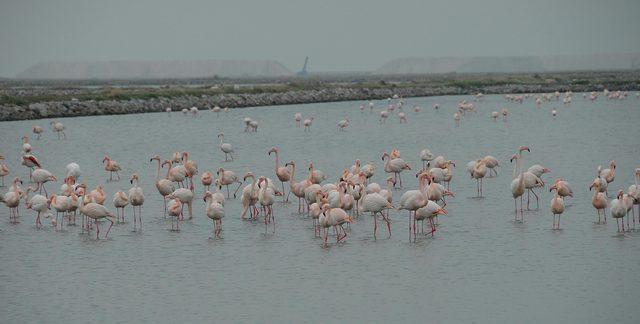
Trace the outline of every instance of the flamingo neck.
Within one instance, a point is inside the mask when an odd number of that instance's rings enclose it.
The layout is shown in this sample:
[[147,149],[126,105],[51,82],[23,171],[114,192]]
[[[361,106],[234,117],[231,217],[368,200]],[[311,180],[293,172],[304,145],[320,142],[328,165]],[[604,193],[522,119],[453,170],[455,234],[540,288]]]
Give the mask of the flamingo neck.
[[292,166],[291,177],[291,182],[292,184],[295,183],[295,164],[290,165]]

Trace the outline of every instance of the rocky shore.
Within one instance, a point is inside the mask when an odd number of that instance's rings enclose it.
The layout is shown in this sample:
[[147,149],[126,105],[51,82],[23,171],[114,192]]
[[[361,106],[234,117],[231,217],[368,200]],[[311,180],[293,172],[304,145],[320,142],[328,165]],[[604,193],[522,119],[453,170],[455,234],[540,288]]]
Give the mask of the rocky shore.
[[175,112],[185,108],[197,107],[202,110],[215,106],[234,108],[342,101],[359,100],[384,99],[397,95],[404,97],[418,97],[448,95],[458,95],[475,94],[479,92],[488,94],[527,93],[546,93],[558,91],[562,92],[570,90],[574,92],[601,91],[607,88],[611,90],[638,90],[638,83],[631,83],[622,85],[592,84],[568,84],[493,85],[481,87],[429,86],[390,86],[385,88],[349,87],[333,87],[317,90],[304,90],[268,93],[240,93],[162,98],[119,100],[77,100],[40,102],[23,105],[7,104],[0,104],[0,121],[22,120],[63,117],[164,112],[168,106]]

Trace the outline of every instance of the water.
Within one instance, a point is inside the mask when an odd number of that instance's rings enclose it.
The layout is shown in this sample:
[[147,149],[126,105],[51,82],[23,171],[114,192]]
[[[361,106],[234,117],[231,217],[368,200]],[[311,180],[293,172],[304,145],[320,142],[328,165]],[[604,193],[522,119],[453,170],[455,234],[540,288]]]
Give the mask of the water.
[[[114,191],[131,187],[126,177],[138,171],[147,200],[143,208],[144,232],[132,232],[131,209],[127,209],[127,223],[114,226],[108,239],[96,241],[92,235],[81,234],[79,226],[56,232],[51,228],[35,229],[33,212],[21,208],[21,224],[9,224],[7,208],[0,208],[0,322],[200,322],[204,321],[245,322],[365,322],[637,322],[640,281],[640,231],[617,235],[615,220],[606,225],[593,225],[596,218],[588,188],[597,167],[615,158],[618,168],[609,192],[630,186],[640,153],[638,144],[639,102],[633,95],[625,101],[586,101],[577,93],[571,106],[548,102],[538,109],[531,99],[523,104],[506,103],[501,96],[488,96],[477,106],[479,114],[463,116],[461,127],[455,127],[452,115],[456,102],[465,97],[413,98],[406,100],[409,123],[402,126],[393,114],[384,126],[379,124],[377,114],[359,113],[360,102],[331,103],[238,109],[219,116],[203,111],[197,120],[175,112],[169,119],[165,113],[58,119],[67,126],[67,140],[60,141],[48,130],[42,140],[31,142],[44,167],[63,179],[65,164],[76,160],[83,169],[82,181],[90,188],[104,184],[109,208]],[[212,222],[205,216],[198,179],[194,221],[184,221],[181,232],[169,232],[170,222],[162,218],[162,201],[153,184],[156,166],[148,161],[154,153],[166,158],[175,151],[186,149],[199,164],[200,172],[224,167],[241,175],[248,171],[273,177],[274,162],[266,153],[275,144],[281,149],[281,163],[292,159],[298,161],[297,180],[306,175],[306,164],[311,160],[333,180],[357,158],[376,164],[374,180],[381,183],[385,180],[380,154],[395,147],[414,168],[420,166],[418,152],[424,147],[458,162],[451,188],[457,196],[449,201],[449,217],[443,217],[436,236],[408,243],[407,212],[392,211],[393,235],[389,240],[383,228],[374,242],[371,217],[363,216],[353,224],[345,243],[323,249],[319,238],[314,238],[311,220],[296,214],[296,204],[275,204],[276,234],[265,234],[264,224],[239,220],[240,200],[227,200],[222,239],[210,240]],[[562,230],[552,231],[548,188],[542,192],[540,211],[527,212],[525,224],[513,223],[513,203],[509,187],[511,172],[509,158],[520,144],[532,148],[524,163],[540,163],[553,171],[542,178],[548,183],[558,176],[569,180],[576,196],[567,200],[568,207],[562,218]],[[21,136],[29,133],[33,124],[48,126],[49,120],[0,123],[0,152],[5,155],[12,172],[26,178],[26,169],[18,164]],[[467,161],[489,154],[496,156],[502,163],[498,178],[484,180],[485,199],[474,199],[475,185],[463,169]],[[123,181],[108,183],[101,162],[105,153],[121,163]],[[237,152],[235,162],[224,162],[215,137],[222,128]],[[310,134],[294,126],[293,113],[315,117]],[[510,107],[509,122],[490,120],[489,113],[503,106]],[[244,133],[242,120],[246,115],[259,121],[258,134]],[[336,132],[336,122],[348,116],[352,123],[347,132]],[[414,171],[402,174],[406,188],[416,189]],[[60,182],[46,185],[51,192],[59,188]],[[376,112],[386,105],[386,101],[376,101]],[[553,121],[550,110],[557,106],[558,117]],[[424,107],[420,113],[413,113],[415,103]],[[437,112],[430,107],[436,101],[442,108]],[[403,191],[394,192],[396,202]]]

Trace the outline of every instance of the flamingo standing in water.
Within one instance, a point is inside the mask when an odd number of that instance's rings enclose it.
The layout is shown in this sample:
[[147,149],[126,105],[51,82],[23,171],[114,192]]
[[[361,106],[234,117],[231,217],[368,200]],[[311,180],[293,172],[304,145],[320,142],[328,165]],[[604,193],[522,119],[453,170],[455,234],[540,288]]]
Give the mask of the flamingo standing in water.
[[616,199],[612,200],[610,204],[610,213],[612,217],[616,219],[618,232],[625,232],[624,225],[624,218],[622,221],[622,226],[620,229],[620,219],[623,218],[627,215],[627,209],[623,201],[623,191],[619,189]]
[[[331,208],[327,203],[322,206],[323,213],[322,214],[323,218],[320,222],[321,224],[325,224],[324,246],[327,247],[327,237],[328,233],[326,228],[333,226],[336,230],[336,244],[347,237],[347,234],[343,227],[343,224],[352,222],[352,220],[345,211],[340,208]],[[342,230],[343,235],[339,234]]]
[[[284,165],[285,167],[290,165],[292,167],[291,171],[290,186],[290,192],[288,193],[293,193],[298,199],[298,213],[304,212],[304,206],[302,203],[302,199],[305,198],[305,189],[312,184],[311,180],[308,178],[298,182],[295,181],[295,174],[296,166],[294,161],[290,161]],[[302,212],[301,210],[302,207]]]
[[295,113],[294,118],[296,123],[296,127],[298,127],[299,128],[301,124],[302,117],[301,113]]
[[[175,231],[173,230],[180,231],[179,226],[180,216],[182,215],[183,205],[179,198],[172,198],[168,203],[167,211],[172,220],[172,229],[170,230]],[[177,228],[174,224],[174,220],[177,220]]]
[[129,199],[126,194],[122,191],[117,191],[114,195],[113,202],[115,209],[116,207],[116,211],[117,219],[118,223],[124,223],[125,221],[125,207],[130,204],[129,203]]
[[34,127],[33,125],[32,131],[35,135],[36,133],[36,139],[39,140],[41,136],[41,135],[44,131],[44,130],[41,126],[37,125],[36,125]]
[[107,218],[111,223],[105,235],[105,239],[106,239],[111,228],[116,221],[116,216],[106,209],[103,205],[92,202],[87,202],[83,195],[83,198],[79,209],[82,214],[94,220],[96,227],[96,239],[100,238],[99,237],[99,225],[98,220]]
[[[175,191],[175,188],[172,181],[168,179],[170,171],[170,164],[172,164],[168,160],[161,164],[161,158],[157,155],[156,155],[150,159],[150,162],[157,159],[158,164],[155,185],[158,191],[163,198],[164,211],[166,214],[167,208],[167,202],[166,197],[170,194]],[[169,165],[169,170],[168,170],[166,178],[160,178],[160,171],[163,165]]]
[[283,198],[283,202],[288,202],[288,193],[285,197],[285,192],[286,194],[284,183],[290,181],[291,177],[290,171],[287,166],[279,167],[279,152],[278,148],[274,147],[268,151],[268,154],[275,153],[275,173],[277,177],[281,182],[282,186]]
[[425,206],[420,208],[416,210],[414,216],[416,221],[420,221],[421,223],[422,232],[424,235],[424,220],[428,218],[431,229],[430,233],[433,237],[436,231],[436,227],[434,221],[434,220],[437,215],[447,215],[447,211],[445,210],[433,201],[429,200]]
[[191,186],[191,189],[183,188],[177,188],[174,192],[167,196],[167,198],[172,199],[178,198],[180,200],[181,204],[180,219],[184,218],[183,215],[183,210],[184,204],[187,204],[189,215],[189,219],[193,219],[192,206],[194,194]]
[[118,162],[105,155],[103,159],[104,169],[110,174],[109,181],[113,181],[113,174],[115,171],[116,177],[117,175],[117,180],[120,180],[120,177],[118,171],[122,170]]
[[275,218],[273,214],[273,210],[272,208],[274,201],[273,197],[274,193],[273,191],[266,182],[266,177],[260,177],[258,183],[258,200],[262,206],[264,215],[265,230],[267,225],[270,221],[273,221],[273,231],[275,234]]
[[482,181],[485,176],[488,169],[483,159],[478,159],[475,164],[473,169],[471,173],[472,178],[476,179],[477,185],[477,197],[483,197],[482,186]]
[[489,177],[497,177],[497,173],[496,168],[499,167],[499,161],[494,157],[490,155],[488,155],[483,158],[483,160],[486,166],[489,170]]
[[389,237],[391,237],[391,226],[390,221],[383,211],[386,209],[391,209],[395,207],[389,202],[387,198],[382,195],[378,193],[374,192],[375,193],[365,194],[361,199],[361,205],[359,208],[359,212],[371,212],[374,223],[374,230],[373,234],[375,239],[377,239],[377,214],[381,215],[384,222],[386,222],[388,229]]
[[[0,187],[4,187],[5,185],[4,180],[5,176],[9,175],[9,169],[7,165],[3,163],[0,163]],[[0,155],[0,161],[4,160],[6,158],[2,155]]]
[[311,126],[314,118],[313,117],[309,117],[311,118],[304,119],[303,123],[304,127],[304,131],[307,132],[307,131],[311,131]]
[[238,187],[234,192],[234,198],[239,188],[242,184],[242,183],[238,178],[233,171],[225,170],[221,167],[220,167],[217,172],[219,185],[222,186],[222,185],[226,186],[227,190],[227,198],[230,198],[229,184],[238,183]]
[[213,174],[209,171],[204,171],[202,175],[201,176],[201,182],[204,188],[204,190],[205,192],[210,190],[210,187],[213,182]]
[[[22,189],[18,186],[18,183],[22,184],[22,181],[16,177],[13,181],[11,190],[4,194],[5,195],[0,195],[0,202],[2,202],[9,208],[10,212],[10,222],[14,223],[17,222],[17,217],[19,217],[19,211],[18,209],[20,201],[23,195]],[[28,196],[28,190],[27,193]]]
[[225,162],[228,161],[228,157],[231,157],[232,162],[233,160],[233,156],[234,150],[231,144],[229,143],[225,143],[224,140],[224,135],[225,134],[222,133],[218,134],[219,141],[220,139],[219,146],[220,150],[225,154]]
[[518,221],[518,215],[517,198],[520,198],[520,211],[521,217],[520,221],[524,222],[523,201],[523,195],[525,190],[524,179],[524,174],[522,166],[523,160],[522,156],[522,152],[526,150],[526,151],[530,152],[529,148],[525,146],[519,146],[518,153],[511,157],[511,163],[515,158],[516,162],[516,166],[514,170],[514,177],[517,171],[519,172],[518,176],[513,179],[511,183],[511,190],[515,205],[515,221]]
[[423,149],[420,153],[419,155],[421,160],[423,164],[423,170],[427,170],[427,166],[429,162],[431,162],[434,158],[434,157],[430,150],[426,149]]
[[590,191],[595,188],[594,195],[592,199],[592,203],[593,207],[597,210],[598,215],[598,219],[597,224],[601,224],[601,214],[601,209],[604,215],[604,222],[606,225],[606,215],[607,201],[605,193],[599,190],[599,188],[601,185],[599,181],[594,181],[589,188]]
[[142,221],[141,210],[145,199],[144,194],[142,189],[139,185],[139,180],[138,175],[134,173],[130,178],[130,182],[134,187],[130,188],[128,197],[133,210],[134,226],[134,232],[136,229],[136,206],[138,209],[137,220],[142,231]]
[[[32,198],[29,198],[29,192],[35,192],[35,188],[31,187],[28,187],[26,192],[25,205],[27,209],[31,209],[37,212],[35,223],[37,228],[42,227],[41,219],[41,215],[45,215],[47,218],[51,216],[50,211],[50,201],[44,196],[39,194],[35,194]],[[16,216],[14,216],[14,222],[18,222]]]
[[23,147],[22,145],[23,153],[24,154],[26,154],[31,152],[32,151],[32,147],[29,142],[29,138],[28,136],[24,136],[22,137],[23,143]]
[[32,174],[32,177],[34,181],[37,185],[37,189],[41,193],[44,189],[45,195],[48,195],[45,187],[44,186],[45,183],[51,181],[57,181],[57,179],[52,173],[47,170],[38,167]]
[[222,219],[225,214],[224,210],[224,206],[219,202],[215,200],[211,192],[205,192],[204,199],[206,203],[206,213],[207,217],[213,221],[213,232],[216,238],[221,238],[220,234],[222,230]]
[[[565,206],[563,198],[559,196],[557,188],[557,185],[554,184],[554,185],[550,187],[550,192],[555,190],[554,196],[552,200],[551,201],[551,210],[553,214],[554,218],[553,223],[553,229],[560,229],[560,217],[563,212],[564,212],[565,208]],[[556,222],[556,214],[558,217],[557,224]]]
[[411,167],[402,159],[398,157],[392,159],[388,153],[384,152],[381,158],[385,163],[384,168],[385,172],[390,173],[394,173],[394,180],[399,183],[400,188],[402,188],[402,181],[400,173],[404,170],[411,170]]
[[[616,169],[615,161],[611,159],[610,163],[610,167],[607,169],[602,169],[599,165],[598,170],[598,174],[600,177],[606,181],[608,188],[608,184],[613,182],[615,178],[615,167]],[[605,193],[608,197],[608,193],[606,190],[606,186],[605,188]]]
[[32,180],[32,173],[34,169],[34,168],[39,167],[37,168],[41,167],[41,165],[35,155],[31,154],[25,154],[22,156],[22,160],[21,164],[29,168],[29,179]]
[[243,206],[243,210],[241,214],[241,219],[245,219],[246,212],[250,210],[251,219],[256,219],[258,212],[256,205],[258,201],[258,192],[259,190],[257,185],[255,176],[251,172],[247,172],[242,180],[246,182],[247,178],[252,178],[252,184],[248,185],[243,189],[241,201]]
[[57,133],[58,137],[58,139],[61,139],[61,133],[65,140],[66,139],[66,135],[64,131],[65,130],[65,126],[61,123],[56,121],[51,121],[50,124],[52,127],[53,131]]
[[427,192],[427,188],[424,184],[425,180],[429,178],[428,173],[422,173],[418,175],[418,190],[411,190],[407,191],[401,196],[399,204],[399,210],[409,210],[409,237],[411,242],[411,238],[412,232],[415,240],[416,231],[415,226],[415,212],[420,208],[424,207],[428,203]]

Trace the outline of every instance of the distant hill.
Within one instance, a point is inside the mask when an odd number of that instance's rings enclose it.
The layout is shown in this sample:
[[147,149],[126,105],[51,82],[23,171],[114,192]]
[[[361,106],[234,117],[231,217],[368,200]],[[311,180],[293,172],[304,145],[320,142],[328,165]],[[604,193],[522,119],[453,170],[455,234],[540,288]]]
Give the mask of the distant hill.
[[496,72],[500,73],[519,72],[577,71],[584,70],[625,70],[640,69],[640,52],[630,54],[608,54],[574,55],[526,56],[492,57],[421,57],[393,59],[374,72],[378,74],[415,74],[438,73],[481,73]]
[[41,62],[30,67],[16,76],[20,79],[154,79],[177,78],[204,78],[217,76],[222,77],[269,77],[288,76],[293,74],[286,67],[274,60],[195,60],[191,61],[179,60],[170,60],[166,61],[114,61],[92,62]]

